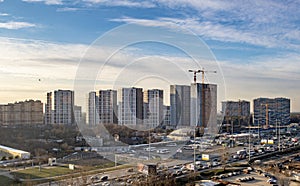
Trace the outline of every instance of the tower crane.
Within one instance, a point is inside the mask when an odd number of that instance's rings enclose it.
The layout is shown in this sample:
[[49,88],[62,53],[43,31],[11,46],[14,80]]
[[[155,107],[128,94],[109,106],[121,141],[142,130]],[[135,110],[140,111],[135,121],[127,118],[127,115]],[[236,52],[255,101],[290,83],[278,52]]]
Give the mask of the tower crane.
[[263,104],[262,102],[261,105],[261,106],[265,106],[266,108],[266,117],[265,115],[266,119],[266,123],[265,128],[268,129],[269,125],[269,116],[268,118],[269,106],[268,108],[269,104],[267,103]]
[[194,83],[196,83],[196,78],[197,80],[196,74],[198,73],[202,73],[202,84],[204,84],[205,80],[205,73],[217,73],[217,71],[207,71],[203,69],[205,68],[203,68],[199,70],[188,70],[188,72],[190,72],[194,73]]

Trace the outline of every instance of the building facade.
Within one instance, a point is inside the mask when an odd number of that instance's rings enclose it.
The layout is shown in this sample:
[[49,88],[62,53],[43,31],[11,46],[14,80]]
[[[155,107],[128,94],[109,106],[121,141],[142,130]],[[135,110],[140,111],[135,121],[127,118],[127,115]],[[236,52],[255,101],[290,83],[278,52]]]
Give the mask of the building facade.
[[81,125],[84,124],[83,118],[82,115],[82,107],[80,106],[74,105],[74,121],[77,125]]
[[90,126],[94,126],[98,124],[99,124],[99,98],[96,93],[96,92],[93,91],[88,94],[88,100],[87,111],[88,121],[87,121]]
[[191,86],[191,126],[196,126],[213,129],[217,126],[217,85],[213,84],[192,83]]
[[164,104],[163,109],[164,116],[163,121],[163,127],[170,128],[172,127],[171,124],[170,106],[165,106]]
[[222,102],[222,112],[224,115],[224,117],[249,117],[250,115],[250,102],[248,101],[242,100],[238,100],[240,101],[226,101]]
[[58,90],[54,91],[54,124],[74,124],[74,92],[70,90]]
[[143,92],[142,88],[137,88],[133,87],[131,88],[122,88],[119,92],[119,106],[118,123],[121,125],[139,125],[143,124]]
[[11,103],[4,105],[0,105],[0,123],[3,125],[16,125],[20,124],[29,125],[34,124],[32,125],[43,124],[43,104],[41,101],[37,100],[38,101],[30,100],[21,102]]
[[[160,125],[162,124],[163,120],[163,90],[156,89],[152,89],[144,92],[144,118],[143,117],[144,123],[146,126],[147,124],[149,128],[155,128]],[[146,106],[147,108],[146,110],[145,108]]]
[[45,106],[45,116],[44,114],[45,122],[44,120],[45,124],[53,124],[53,115],[52,100],[52,92],[48,92],[47,94],[47,98]]
[[99,93],[99,115],[100,123],[107,124],[112,123],[116,124],[118,123],[117,112],[118,114],[117,107],[117,91],[115,90],[100,90]]
[[191,97],[190,86],[184,85],[171,85],[170,88],[170,125],[174,127],[174,128],[178,127],[179,128],[187,126],[190,126],[190,99]]
[[268,128],[271,125],[275,126],[277,124],[275,123],[282,125],[288,125],[290,122],[290,99],[286,98],[273,98],[275,99],[269,98],[256,98],[258,99],[254,99],[254,125],[258,126],[259,125],[262,127]]
[[223,120],[222,124],[223,124],[222,128],[222,132],[232,133],[236,133],[240,131],[243,125],[244,126],[248,126],[250,123],[251,116],[250,111],[250,101],[240,100],[238,101],[223,101],[222,104],[222,108]]

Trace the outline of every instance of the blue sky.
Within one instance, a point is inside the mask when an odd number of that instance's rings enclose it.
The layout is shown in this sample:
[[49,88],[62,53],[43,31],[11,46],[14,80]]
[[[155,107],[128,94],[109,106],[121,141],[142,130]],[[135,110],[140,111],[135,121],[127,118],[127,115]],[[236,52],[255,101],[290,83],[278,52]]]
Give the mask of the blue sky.
[[[12,102],[31,98],[45,100],[45,92],[59,88],[73,88],[80,59],[87,54],[93,43],[97,45],[97,38],[121,25],[130,24],[145,27],[169,29],[178,34],[181,40],[190,34],[198,36],[212,52],[213,56],[209,56],[212,61],[214,56],[221,72],[217,74],[223,77],[226,85],[219,93],[225,95],[219,96],[219,101],[226,99],[234,100],[245,99],[250,101],[257,97],[274,97],[279,96],[291,98],[293,111],[300,111],[300,66],[300,27],[300,1],[265,1],[257,0],[249,1],[227,0],[159,0],[138,1],[134,0],[18,0],[0,0],[0,81],[1,85],[0,96],[0,103]],[[157,55],[179,63],[186,60],[185,54],[175,47],[157,43],[149,43],[136,44],[126,47],[111,59],[116,61],[110,64],[124,64],[132,60],[144,62],[145,57],[154,56],[156,62],[148,62],[155,67],[160,68],[162,58],[158,59]],[[113,42],[101,48],[99,55],[113,51]],[[99,79],[101,86],[96,84],[94,88],[113,88]],[[168,83],[184,83],[184,81],[179,81],[175,78]],[[174,29],[178,26],[189,31],[183,32]],[[193,68],[183,64],[182,68]],[[112,66],[107,70],[113,74]],[[189,42],[190,49],[195,43]],[[143,35],[143,31],[134,34]],[[124,33],[125,38],[131,33]],[[162,84],[160,88],[166,88]]]

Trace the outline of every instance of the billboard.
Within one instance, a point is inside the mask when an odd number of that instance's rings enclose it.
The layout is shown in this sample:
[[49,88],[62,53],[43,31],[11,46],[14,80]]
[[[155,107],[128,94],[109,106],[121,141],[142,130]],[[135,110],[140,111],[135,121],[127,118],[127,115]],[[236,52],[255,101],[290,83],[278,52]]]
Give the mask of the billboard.
[[207,161],[209,161],[209,155],[207,154],[202,154],[202,160]]
[[274,144],[274,141],[272,140],[268,140],[268,144]]
[[267,144],[267,140],[266,139],[262,139],[261,142],[261,144]]

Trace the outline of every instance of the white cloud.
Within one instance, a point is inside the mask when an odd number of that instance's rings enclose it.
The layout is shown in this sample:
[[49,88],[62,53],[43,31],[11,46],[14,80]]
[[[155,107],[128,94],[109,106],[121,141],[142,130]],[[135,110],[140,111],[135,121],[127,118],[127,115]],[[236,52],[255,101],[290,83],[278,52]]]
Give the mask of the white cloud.
[[231,3],[229,2],[224,1],[220,0],[152,0],[152,2],[156,2],[158,4],[165,5],[171,8],[181,8],[192,7],[199,10],[209,9],[218,10],[222,10],[227,9],[231,7]]
[[182,15],[168,20],[166,18],[148,19],[121,18],[124,22],[128,22],[138,24],[142,24],[148,26],[163,26],[170,27],[171,24],[178,24],[187,28],[202,36],[217,40],[228,42],[238,42],[267,47],[273,47],[295,49],[300,49],[300,37],[298,32],[299,28],[297,24],[299,21],[299,12],[300,2],[294,1],[287,3],[279,1],[265,1],[255,0],[251,1],[227,0],[149,0],[148,2],[155,4],[158,7],[168,8],[178,12]]
[[266,36],[265,35],[259,36],[255,34],[249,32],[238,30],[233,27],[228,26],[224,26],[220,24],[207,21],[202,22],[196,19],[192,18],[183,19],[171,18],[159,18],[154,20],[148,19],[140,19],[125,17],[117,19],[113,19],[110,21],[115,21],[128,23],[140,25],[144,26],[159,27],[166,27],[171,29],[178,28],[178,26],[182,27],[193,32],[198,35],[202,36],[205,38],[211,39],[228,42],[235,42],[246,43],[263,46],[270,47],[278,46],[279,44],[281,45],[284,43],[278,43],[275,38]]
[[146,1],[140,1],[122,0],[83,0],[83,2],[90,4],[90,5],[97,4],[108,6],[116,6],[133,7],[151,8],[152,8],[156,6],[152,2]]
[[61,0],[22,0],[23,2],[27,2],[31,3],[36,2],[42,2],[46,4],[47,5],[62,5],[63,3],[63,1]]
[[69,7],[66,7],[62,8],[58,8],[57,11],[60,12],[70,12],[80,10],[79,8]]
[[14,30],[23,28],[36,27],[36,25],[31,23],[25,22],[17,22],[12,21],[8,22],[0,22],[0,28],[10,29],[14,29]]
[[9,16],[9,14],[7,13],[0,13],[0,16]]

